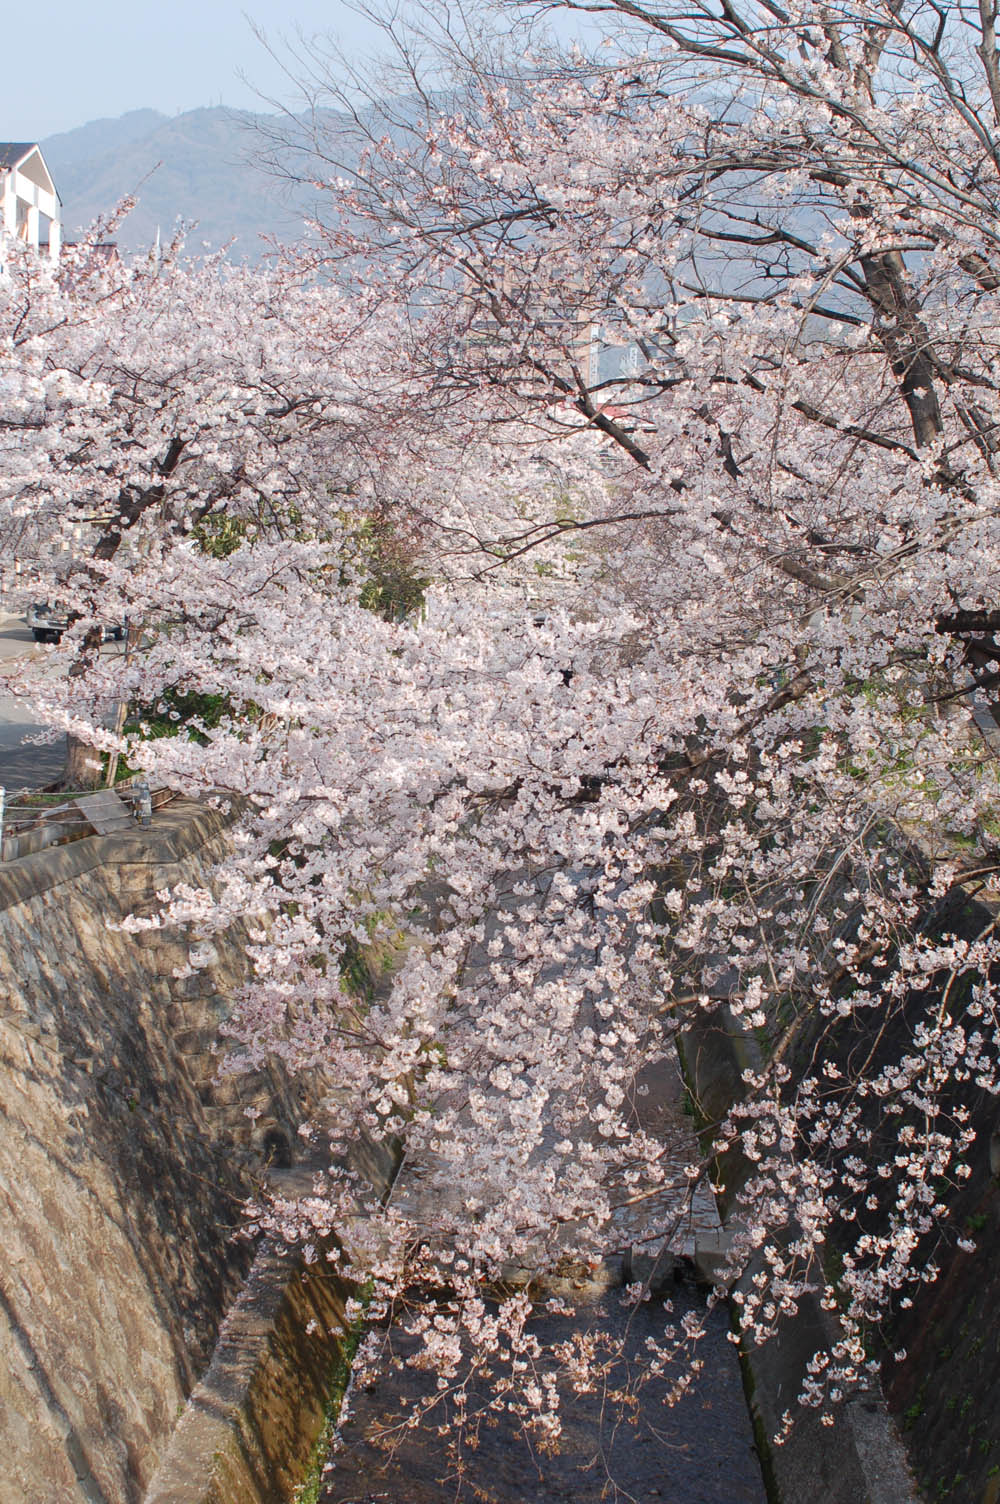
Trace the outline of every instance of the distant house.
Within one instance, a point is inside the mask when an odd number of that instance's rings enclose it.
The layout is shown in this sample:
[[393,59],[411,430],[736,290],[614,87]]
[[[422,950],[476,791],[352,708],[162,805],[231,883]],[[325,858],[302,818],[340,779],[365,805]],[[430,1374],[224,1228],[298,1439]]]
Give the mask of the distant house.
[[39,146],[32,142],[0,142],[0,212],[4,234],[15,237],[57,261],[61,244],[60,201]]

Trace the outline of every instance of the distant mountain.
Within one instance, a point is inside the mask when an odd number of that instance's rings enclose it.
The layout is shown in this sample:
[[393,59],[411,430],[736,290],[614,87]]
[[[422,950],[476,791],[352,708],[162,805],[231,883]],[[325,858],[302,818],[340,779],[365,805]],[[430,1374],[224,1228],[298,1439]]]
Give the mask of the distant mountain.
[[[293,184],[261,167],[253,158],[265,147],[262,132],[278,123],[275,118],[217,108],[204,108],[169,117],[150,109],[134,110],[116,119],[100,119],[40,142],[62,202],[65,238],[73,239],[99,216],[108,214],[125,196],[136,194],[139,204],[115,235],[124,250],[140,250],[152,244],[158,231],[167,239],[179,222],[195,225],[188,240],[192,249],[217,248],[235,241],[231,254],[240,259],[256,260],[267,248],[262,237],[269,236],[284,242],[296,238],[315,198],[315,190]],[[336,130],[339,117],[330,112],[330,127]]]
[[133,110],[118,118],[102,118],[70,131],[51,136],[42,145],[47,158],[59,159],[62,168],[81,164],[107,153],[117,151],[129,144],[151,134],[159,124],[167,123],[168,117],[152,109]]

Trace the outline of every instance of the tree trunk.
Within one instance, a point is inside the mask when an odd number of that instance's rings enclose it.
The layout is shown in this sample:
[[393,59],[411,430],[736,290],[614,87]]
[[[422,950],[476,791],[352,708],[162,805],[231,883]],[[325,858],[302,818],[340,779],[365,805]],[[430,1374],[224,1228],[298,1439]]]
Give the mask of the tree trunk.
[[[61,782],[62,786],[68,790],[98,789],[103,786],[104,766],[101,753],[71,733],[67,733],[66,744],[66,760]],[[89,630],[82,644],[79,655],[69,668],[70,679],[83,675],[96,654],[100,651],[102,636],[101,629],[96,627]]]
[[76,736],[68,733],[67,738],[66,760],[61,782],[69,790],[96,789],[103,785],[103,759],[101,753]]

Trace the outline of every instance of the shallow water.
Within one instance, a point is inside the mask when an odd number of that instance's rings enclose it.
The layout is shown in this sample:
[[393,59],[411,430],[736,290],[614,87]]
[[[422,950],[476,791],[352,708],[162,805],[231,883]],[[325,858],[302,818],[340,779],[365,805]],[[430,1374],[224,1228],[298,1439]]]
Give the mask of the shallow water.
[[[728,1321],[724,1309],[707,1314],[708,1331],[698,1348],[705,1365],[696,1385],[672,1408],[664,1405],[665,1381],[653,1379],[637,1387],[638,1413],[622,1417],[602,1395],[568,1396],[564,1401],[564,1429],[558,1456],[539,1455],[517,1428],[516,1420],[480,1432],[478,1447],[461,1453],[465,1469],[462,1477],[433,1425],[405,1432],[391,1457],[373,1441],[374,1434],[398,1421],[409,1401],[433,1391],[433,1380],[407,1369],[391,1371],[369,1391],[351,1391],[351,1417],[342,1428],[343,1449],[333,1455],[320,1504],[598,1504],[646,1504],[763,1504],[766,1499],[743,1393],[735,1349],[727,1339]],[[599,1330],[621,1341],[622,1352],[610,1381],[611,1388],[633,1383],[643,1370],[646,1337],[704,1304],[701,1292],[685,1282],[668,1292],[673,1309],[669,1315],[659,1298],[626,1310],[616,1289],[569,1318],[540,1314],[533,1327],[543,1345],[565,1339],[569,1328]],[[394,1338],[394,1349],[404,1351],[403,1341]]]

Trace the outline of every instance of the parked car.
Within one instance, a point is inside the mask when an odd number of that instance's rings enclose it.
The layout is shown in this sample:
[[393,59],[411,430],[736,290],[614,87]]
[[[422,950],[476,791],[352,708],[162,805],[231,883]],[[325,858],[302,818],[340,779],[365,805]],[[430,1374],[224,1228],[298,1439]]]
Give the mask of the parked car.
[[[36,642],[58,643],[69,626],[69,613],[65,610],[52,606],[48,601],[37,601],[30,604],[26,617],[26,621]],[[126,630],[124,625],[106,626],[102,627],[103,640],[122,640]]]

